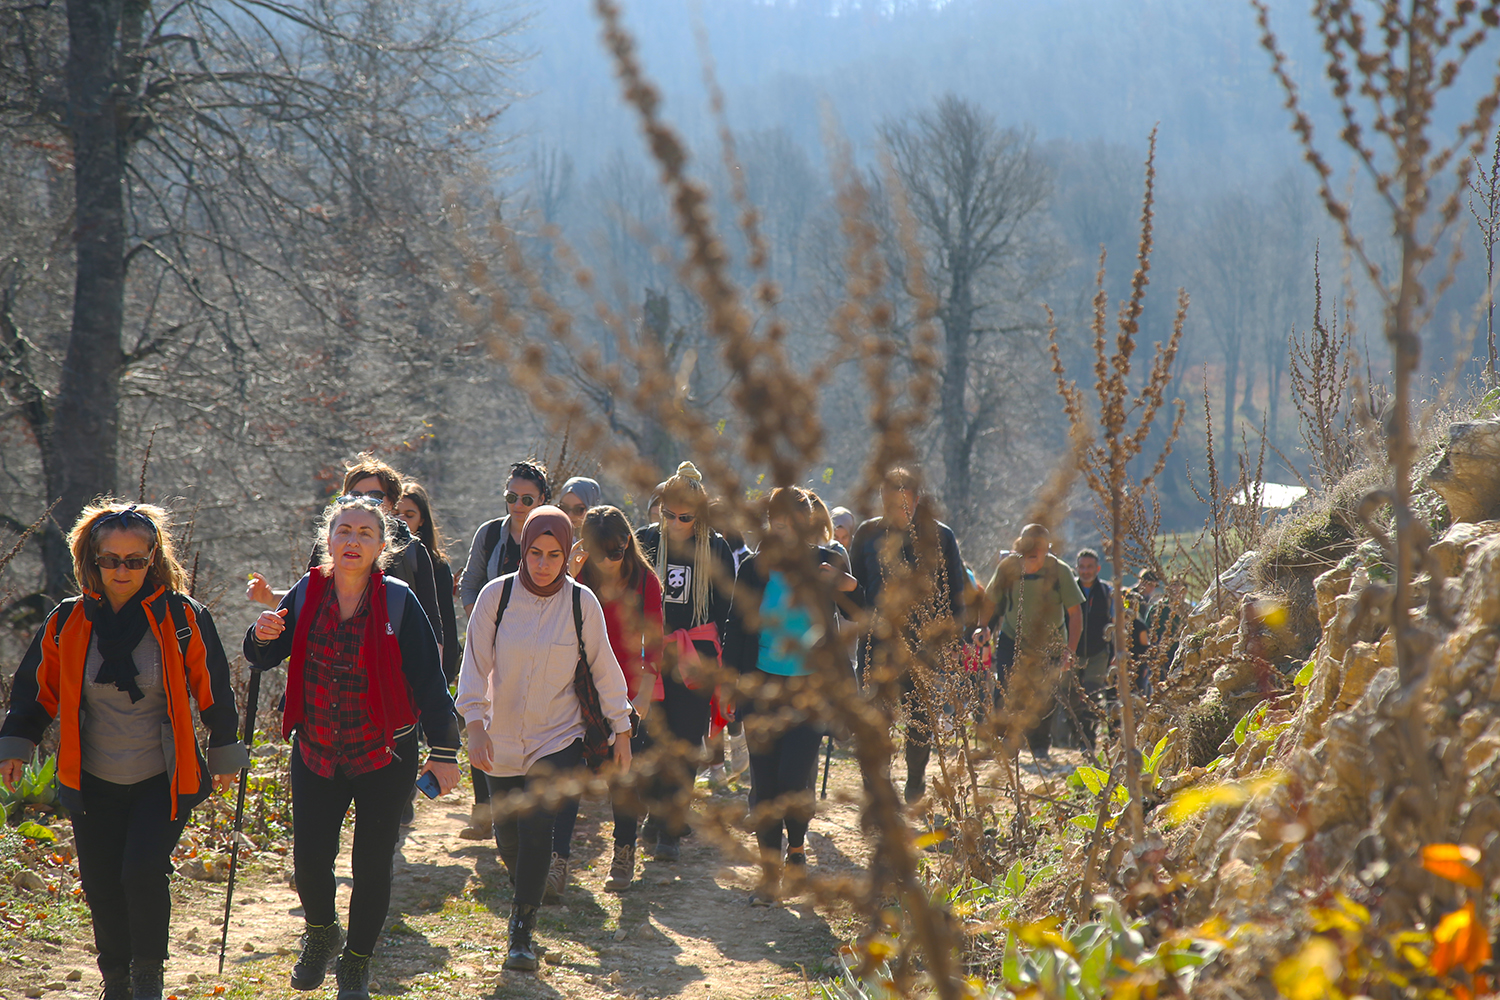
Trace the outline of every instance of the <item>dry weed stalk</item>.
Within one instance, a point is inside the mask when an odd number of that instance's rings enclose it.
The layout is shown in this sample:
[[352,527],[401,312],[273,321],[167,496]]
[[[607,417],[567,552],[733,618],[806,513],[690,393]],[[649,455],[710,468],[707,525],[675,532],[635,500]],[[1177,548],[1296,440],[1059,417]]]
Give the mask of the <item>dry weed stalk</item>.
[[[1129,836],[1138,844],[1144,835],[1139,756],[1137,752],[1129,636],[1122,589],[1126,566],[1124,552],[1129,463],[1143,452],[1158,413],[1167,405],[1164,396],[1183,331],[1188,301],[1186,290],[1179,290],[1172,333],[1166,345],[1157,343],[1151,367],[1139,390],[1131,385],[1132,361],[1149,278],[1153,229],[1156,129],[1149,140],[1139,246],[1130,297],[1119,308],[1114,354],[1107,354],[1107,294],[1104,289],[1105,255],[1101,249],[1092,327],[1094,333],[1097,418],[1092,414],[1077,383],[1068,381],[1057,342],[1055,323],[1049,323],[1049,340],[1058,387],[1072,430],[1090,439],[1080,471],[1097,497],[1107,500],[1110,517],[1109,549],[1114,578],[1115,666],[1121,710],[1121,747],[1130,801],[1127,812]],[[1186,410],[1178,399],[1172,428],[1148,475],[1139,484],[1146,489],[1162,471]],[[1092,428],[1097,419],[1105,434],[1102,442],[1092,443]]]
[[1314,310],[1311,329],[1300,335],[1294,327],[1289,336],[1290,377],[1293,401],[1298,413],[1302,440],[1314,464],[1313,472],[1324,489],[1329,488],[1352,468],[1355,453],[1348,399],[1356,361],[1352,343],[1352,328],[1347,319],[1341,326],[1336,307],[1326,322],[1323,313],[1323,295],[1319,257],[1315,252],[1314,271]]
[[[632,322],[595,300],[596,312],[638,379],[628,379],[579,336],[572,317],[522,255],[520,241],[508,223],[497,219],[489,228],[491,246],[465,245],[463,313],[551,426],[567,429],[570,450],[590,455],[642,495],[665,473],[644,462],[556,369],[561,356],[617,405],[655,416],[704,472],[705,480],[724,501],[723,517],[736,526],[759,525],[764,516],[745,479],[763,468],[765,485],[794,485],[814,464],[822,436],[816,400],[830,369],[797,370],[782,347],[786,332],[775,312],[776,293],[766,274],[756,216],[742,189],[733,193],[759,282],[753,295],[744,297],[729,276],[727,250],[713,228],[706,191],[688,175],[687,149],[658,115],[659,102],[611,0],[595,0],[605,39],[627,100],[635,110],[670,199],[683,249],[679,263],[683,281],[703,307],[703,335],[717,348],[737,426],[730,437],[706,412],[682,404],[655,339],[631,337]],[[763,556],[791,582],[798,601],[824,618],[824,636],[808,658],[813,673],[800,684],[766,683],[721,674],[722,691],[786,706],[766,723],[774,730],[800,715],[820,718],[849,735],[867,787],[863,820],[876,839],[868,879],[857,882],[814,875],[809,888],[821,898],[856,902],[869,915],[872,929],[864,957],[871,966],[887,957],[898,988],[906,990],[923,974],[940,997],[960,996],[962,969],[954,964],[964,936],[921,878],[904,806],[889,779],[893,700],[861,696],[849,671],[847,641],[832,619],[833,600],[807,544],[766,538]],[[862,363],[872,402],[872,456],[859,492],[868,501],[892,465],[916,463],[912,434],[931,406],[936,362],[933,308],[918,267],[908,278],[918,300],[916,377],[895,387],[890,304],[877,230],[867,218],[868,193],[845,161],[838,179],[847,251],[845,303],[834,320],[834,333]],[[889,577],[873,624],[878,634],[899,635],[914,621],[913,643],[892,642],[891,675],[876,680],[888,692],[903,669],[918,677],[919,696],[931,704],[946,698],[933,667],[956,659],[958,631],[951,619],[922,612],[946,600],[926,570],[937,546],[917,531],[918,566]],[[983,848],[977,750],[942,762],[936,788],[953,823],[955,852],[977,857]],[[541,796],[549,800],[589,788],[640,797],[671,758],[695,759],[697,749],[665,741],[626,776],[565,775]],[[732,834],[788,808],[780,801],[760,804],[748,820],[739,809],[698,806],[705,818],[694,825],[736,858],[747,853]],[[593,282],[564,246],[555,254],[587,295]],[[898,206],[902,245],[916,262],[914,226]],[[724,156],[732,178],[739,173],[717,96]],[[506,802],[511,810],[533,808],[539,796],[522,796]]]
[[1487,170],[1479,170],[1477,182],[1472,183],[1468,206],[1480,230],[1486,265],[1486,289],[1483,303],[1486,319],[1487,354],[1485,372],[1486,388],[1493,388],[1500,383],[1500,374],[1497,370],[1497,347],[1494,325],[1495,265],[1495,248],[1500,239],[1500,129],[1497,129],[1493,143],[1493,156]]

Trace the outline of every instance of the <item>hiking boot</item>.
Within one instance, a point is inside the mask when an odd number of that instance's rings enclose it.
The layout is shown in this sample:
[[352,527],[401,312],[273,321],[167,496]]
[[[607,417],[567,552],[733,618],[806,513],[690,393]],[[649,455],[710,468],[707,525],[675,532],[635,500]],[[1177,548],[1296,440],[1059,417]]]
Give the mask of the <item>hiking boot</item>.
[[132,1000],[162,1000],[164,989],[163,967],[161,963],[154,963],[141,968],[133,968],[130,976],[132,988]]
[[639,846],[649,851],[655,847],[660,837],[662,830],[660,822],[654,816],[648,816],[641,827],[637,842]]
[[371,955],[359,955],[346,949],[339,957],[336,973],[338,987],[337,1000],[370,1000],[369,983]]
[[296,990],[312,990],[321,986],[342,945],[342,932],[337,922],[322,926],[307,925],[301,938],[301,954],[291,973],[290,984]]
[[779,865],[772,865],[768,873],[763,873],[761,880],[749,897],[749,904],[754,907],[768,907],[774,905],[779,898],[781,870]]
[[728,772],[731,777],[738,778],[749,769],[749,754],[745,736],[742,732],[738,734],[728,736],[727,741]]
[[926,789],[925,779],[920,776],[907,779],[904,788],[904,801],[909,805],[916,803],[925,795]]
[[664,835],[656,841],[651,850],[651,858],[656,861],[673,862],[680,860],[680,844],[678,840]]
[[494,835],[492,827],[492,813],[488,803],[476,803],[472,806],[470,819],[467,826],[459,831],[459,838],[467,840],[488,840]]
[[790,867],[805,868],[807,864],[807,860],[805,851],[805,847],[788,847],[785,857],[785,864]]
[[538,908],[526,904],[514,903],[509,924],[509,943],[508,956],[502,968],[509,970],[524,971],[534,971],[538,966],[538,955],[532,937]]
[[133,992],[131,975],[127,970],[113,975],[105,975],[103,981],[98,1000],[133,1000]]
[[604,885],[605,890],[613,892],[622,892],[628,889],[633,880],[635,863],[636,848],[634,844],[615,843],[609,875]]
[[554,852],[551,856],[551,860],[545,885],[543,898],[544,902],[550,899],[560,899],[566,888],[568,880],[569,859]]

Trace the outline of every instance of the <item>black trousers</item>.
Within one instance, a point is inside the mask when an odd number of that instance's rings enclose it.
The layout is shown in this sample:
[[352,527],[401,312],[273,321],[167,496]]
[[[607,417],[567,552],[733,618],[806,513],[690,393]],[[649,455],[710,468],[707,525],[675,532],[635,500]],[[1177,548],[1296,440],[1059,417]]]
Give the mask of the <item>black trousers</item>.
[[91,913],[100,972],[108,979],[127,974],[133,961],[139,969],[162,964],[167,959],[171,902],[169,886],[170,858],[188,820],[188,809],[181,809],[177,819],[171,819],[170,782],[166,772],[133,784],[115,784],[85,772],[80,776],[84,811],[71,816],[83,887]]
[[[997,673],[996,702],[998,707],[1003,696],[1006,714],[1016,716],[1015,722],[1031,722],[1025,729],[1028,746],[1035,755],[1051,750],[1053,716],[1057,708],[1057,689],[1060,664],[1048,658],[1035,659],[1024,673],[1015,669],[1016,649],[1014,638],[1002,632],[997,632],[994,641],[994,663]],[[1015,724],[1007,717],[1007,725]]]
[[355,806],[354,840],[351,852],[352,886],[346,944],[349,950],[366,956],[372,952],[389,909],[394,855],[398,840],[400,815],[409,798],[418,767],[418,741],[415,733],[395,744],[396,759],[380,769],[351,778],[338,769],[327,779],[314,774],[301,758],[300,736],[291,756],[291,778],[296,886],[309,925],[324,926],[337,920],[334,863],[338,855],[341,829],[351,803]]
[[710,689],[691,689],[674,678],[663,677],[664,699],[657,705],[662,714],[657,724],[664,723],[670,736],[686,745],[679,754],[665,756],[659,761],[657,776],[646,793],[653,814],[663,821],[658,840],[669,844],[678,842],[685,831],[685,823],[680,819],[690,805],[702,744],[709,727],[711,696]]
[[[516,863],[512,868],[515,885],[515,902],[540,907],[549,870],[557,812],[538,807],[528,814],[497,819],[494,824],[497,845],[503,857],[508,853],[509,845],[516,845]],[[549,781],[554,773],[571,771],[580,766],[582,759],[582,740],[577,740],[560,750],[539,760],[528,775],[500,777],[485,775],[492,802],[498,808],[502,805],[498,798],[516,791],[535,790],[539,783]]]
[[788,848],[802,847],[814,809],[814,792],[818,762],[818,752],[823,736],[823,729],[807,722],[787,729],[761,746],[751,745],[749,755],[751,782],[749,805],[752,810],[765,803],[775,803],[783,815],[758,824],[756,832],[758,843],[763,850],[780,853],[784,828]]
[[[640,817],[636,810],[621,801],[622,795],[617,795],[612,807],[614,825],[613,842],[617,845],[631,845],[635,843],[639,830]],[[644,722],[638,728],[637,734],[631,738],[632,760],[636,759],[653,745]]]

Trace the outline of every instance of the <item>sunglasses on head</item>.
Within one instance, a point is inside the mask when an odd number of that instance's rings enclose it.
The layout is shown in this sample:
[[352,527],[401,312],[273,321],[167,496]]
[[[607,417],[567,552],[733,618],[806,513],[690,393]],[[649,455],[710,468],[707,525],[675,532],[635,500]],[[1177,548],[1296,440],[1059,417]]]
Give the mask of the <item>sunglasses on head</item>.
[[157,536],[157,528],[154,521],[138,510],[138,505],[132,504],[126,508],[111,512],[99,518],[95,523],[93,531],[98,532],[108,526],[110,522],[118,522],[118,527],[127,527],[133,525],[144,525],[149,528],[153,537]]
[[374,490],[362,493],[356,492],[347,493],[337,498],[335,502],[340,505],[361,505],[373,510],[378,510],[379,506],[383,501],[385,496],[384,491]]
[[521,495],[511,491],[507,491],[504,495],[505,502],[509,505],[513,505],[519,503],[526,507],[531,507],[539,502],[539,498],[531,495]]
[[96,565],[105,570],[114,570],[123,565],[126,569],[133,571],[145,570],[151,563],[152,556],[134,556],[123,558],[110,554],[104,554],[96,557]]
[[675,520],[683,524],[692,524],[696,519],[696,515],[692,514],[676,514],[662,507],[661,514],[664,520]]

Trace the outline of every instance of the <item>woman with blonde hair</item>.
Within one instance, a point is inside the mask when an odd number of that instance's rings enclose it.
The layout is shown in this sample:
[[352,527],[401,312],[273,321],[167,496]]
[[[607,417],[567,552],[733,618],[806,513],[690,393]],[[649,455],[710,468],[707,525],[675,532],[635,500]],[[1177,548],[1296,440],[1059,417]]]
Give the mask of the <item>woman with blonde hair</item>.
[[640,529],[637,536],[663,587],[664,648],[662,713],[667,731],[679,742],[675,758],[663,759],[656,787],[650,797],[658,804],[644,834],[655,859],[675,862],[680,856],[680,840],[686,828],[682,816],[690,802],[699,751],[709,726],[711,697],[722,663],[722,637],[728,614],[735,575],[735,560],[727,541],[708,524],[709,498],[698,470],[691,462],[683,462],[661,488],[660,522]]
[[[71,815],[82,884],[91,913],[105,1000],[151,1000],[162,997],[171,903],[169,885],[170,859],[193,806],[207,799],[210,787],[226,790],[250,758],[238,735],[238,717],[225,654],[207,608],[185,595],[186,577],[175,556],[168,512],[159,506],[101,499],[86,507],[68,535],[80,596],[63,601],[39,628],[15,676],[8,713],[0,730],[0,778],[12,789],[54,718],[62,723],[56,770],[62,802]],[[210,736],[207,762],[200,753],[188,704],[191,697]]]
[[[320,531],[325,557],[286,594],[277,610],[262,612],[245,636],[243,652],[253,667],[264,670],[288,661],[282,725],[283,738],[295,737],[291,757],[294,870],[306,922],[299,957],[290,976],[293,989],[310,990],[320,986],[331,963],[337,958],[338,1000],[367,1000],[371,956],[389,907],[392,865],[402,812],[418,774],[418,728],[431,748],[422,773],[431,773],[439,795],[458,785],[458,736],[434,630],[409,586],[384,574],[396,527],[378,499],[345,495],[327,508]],[[346,940],[337,920],[334,866],[340,847],[340,834],[351,803],[355,806],[349,929]]]

